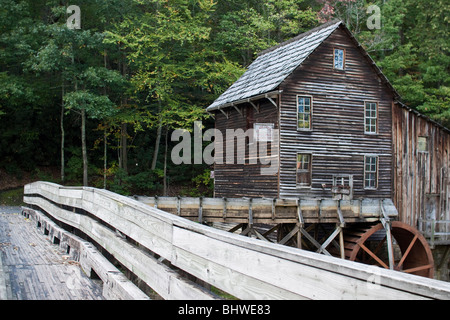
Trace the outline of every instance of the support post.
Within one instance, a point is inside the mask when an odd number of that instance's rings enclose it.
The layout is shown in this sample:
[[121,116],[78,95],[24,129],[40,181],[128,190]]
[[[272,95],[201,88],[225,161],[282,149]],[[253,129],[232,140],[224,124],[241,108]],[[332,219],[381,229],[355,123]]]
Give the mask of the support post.
[[386,231],[386,236],[388,253],[389,265],[389,269],[392,270],[394,269],[394,257],[392,240],[391,229],[391,222],[389,217],[384,209],[382,200],[380,200],[380,208],[381,214],[380,219],[382,224]]
[[223,200],[224,205],[223,206],[223,219],[226,220],[227,214],[227,198],[224,197]]
[[203,206],[202,208],[203,202],[203,197],[200,197],[199,200],[199,223],[203,223]]
[[341,258],[341,259],[345,259],[344,237],[343,233],[343,229],[342,227],[339,235],[340,252]]

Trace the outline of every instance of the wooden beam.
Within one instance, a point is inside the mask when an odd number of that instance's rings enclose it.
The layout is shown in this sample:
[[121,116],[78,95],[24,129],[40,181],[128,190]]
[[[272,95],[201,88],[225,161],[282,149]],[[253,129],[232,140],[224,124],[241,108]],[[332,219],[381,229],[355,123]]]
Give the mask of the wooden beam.
[[277,109],[278,107],[277,103],[270,97],[270,96],[266,95],[266,97]]
[[177,215],[180,216],[181,216],[181,198],[179,195],[177,198]]
[[255,103],[249,99],[248,100],[248,101],[253,107],[257,112],[258,113],[260,113],[260,109],[259,106],[255,105]]
[[249,225],[252,226],[253,226],[253,210],[252,208],[253,202],[251,197],[249,200],[248,218],[249,220]]
[[317,253],[320,253],[325,250],[328,246],[335,238],[341,231],[343,229],[339,226],[337,226],[337,227],[333,233],[330,236],[320,247],[317,251]]
[[386,231],[387,243],[388,254],[389,264],[389,269],[392,270],[394,269],[394,256],[393,243],[391,232],[391,221],[384,208],[382,199],[380,199],[380,205],[381,215],[380,219]]
[[223,198],[223,218],[226,219],[227,213],[227,198]]
[[331,256],[331,254],[324,248],[322,248],[322,245],[315,240],[311,235],[302,228],[300,228],[300,231],[302,234],[304,236],[315,246],[319,249],[321,249],[321,252],[325,254],[326,255]]
[[275,220],[275,208],[277,199],[275,197],[272,202],[272,220]]
[[219,109],[220,113],[221,111],[223,115],[224,114],[227,119],[229,118],[228,112],[223,111],[225,110]]
[[346,224],[341,209],[341,201],[338,201],[337,204],[337,210],[338,216],[340,223],[340,227],[343,228],[344,228]]
[[199,223],[203,223],[203,197],[200,197],[199,200]]
[[293,228],[279,243],[280,244],[284,245],[286,243],[301,229],[299,226],[297,226]]
[[341,259],[345,259],[345,246],[344,239],[343,228],[341,228],[341,231],[339,235],[339,243]]
[[244,116],[242,111],[239,109],[241,108],[239,108],[235,105],[233,105],[234,109],[242,116]]
[[236,226],[229,230],[228,231],[228,232],[233,233],[239,229],[243,227],[243,225],[245,224],[241,223],[237,225]]
[[302,228],[304,227],[304,220],[301,207],[301,200],[299,199],[296,201],[298,202],[297,207],[297,214],[299,223]]

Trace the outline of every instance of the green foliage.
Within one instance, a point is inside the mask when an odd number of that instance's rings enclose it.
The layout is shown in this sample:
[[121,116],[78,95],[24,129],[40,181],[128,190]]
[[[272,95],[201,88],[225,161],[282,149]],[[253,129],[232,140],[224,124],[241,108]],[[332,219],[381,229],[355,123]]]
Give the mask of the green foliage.
[[[80,143],[80,114],[86,115],[86,146],[92,183],[102,188],[105,156],[107,187],[121,193],[161,193],[164,177],[171,191],[177,192],[176,185],[184,185],[180,192],[193,195],[211,195],[212,185],[206,166],[174,166],[169,159],[165,177],[162,153],[166,130],[181,128],[192,130],[194,120],[209,121],[204,109],[243,74],[246,67],[255,59],[258,52],[317,26],[320,19],[340,18],[344,21],[382,69],[406,103],[445,125],[450,127],[450,58],[448,41],[450,8],[448,1],[402,0],[226,0],[80,0],[76,3],[82,10],[82,30],[70,30],[65,26],[69,1],[49,0],[0,0],[0,139],[0,167],[6,167],[13,174],[19,174],[24,170],[32,172],[39,165],[60,166],[61,123],[64,129],[66,148],[66,173],[68,183],[81,183],[83,164]],[[377,4],[381,10],[381,30],[369,30],[366,25],[368,15],[367,6]],[[162,144],[156,170],[150,170],[158,132]],[[120,168],[125,153],[128,158],[128,170]],[[169,155],[173,144],[168,141]]]
[[[321,0],[324,4],[321,13],[328,13],[324,16],[327,20],[336,17],[345,21],[377,63],[402,97],[403,102],[447,126],[450,126],[450,97],[449,93],[450,81],[450,57],[448,36],[449,30],[450,2],[443,0],[434,1],[418,0],[379,0],[375,1],[355,0],[351,1],[341,0]],[[381,29],[368,30],[366,24],[368,16],[365,9],[372,4],[378,5],[381,10]]]
[[24,189],[22,188],[18,188],[16,189],[5,191],[0,191],[0,205],[5,206],[13,206],[17,207],[25,205],[24,204],[23,199],[24,193]]
[[65,105],[68,110],[72,110],[72,109],[80,111],[80,110],[85,109],[89,117],[96,119],[100,119],[113,116],[115,112],[114,106],[107,96],[99,95],[94,94],[88,91],[83,90],[69,93],[64,96]]
[[74,154],[70,157],[66,166],[66,179],[73,184],[74,183],[79,183],[80,180],[81,182],[83,171],[83,163],[80,152],[76,153],[78,154]]
[[265,1],[227,1],[226,4],[222,1],[218,2],[218,14],[220,15],[216,32],[214,44],[226,52],[227,56],[245,66],[249,65],[259,52],[308,30],[318,25],[317,15],[308,4],[308,2],[303,0],[269,0]]
[[212,195],[214,190],[214,181],[211,177],[211,170],[207,169],[201,174],[194,178],[192,181],[195,185],[197,190],[203,190],[203,196],[208,195]]
[[153,171],[145,171],[132,175],[129,174],[122,169],[118,169],[115,173],[113,180],[109,182],[108,187],[111,191],[124,195],[131,195],[135,194],[139,195],[152,193],[157,190],[161,188],[161,178],[157,172]]

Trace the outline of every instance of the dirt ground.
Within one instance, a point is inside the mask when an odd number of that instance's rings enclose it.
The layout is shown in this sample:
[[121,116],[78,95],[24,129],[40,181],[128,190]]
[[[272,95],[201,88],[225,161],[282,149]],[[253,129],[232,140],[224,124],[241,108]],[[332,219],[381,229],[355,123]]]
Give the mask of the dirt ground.
[[12,174],[8,173],[3,169],[0,168],[0,191],[10,190],[22,187],[27,184],[39,180],[46,180],[50,177],[53,179],[57,179],[59,175],[59,168],[39,168],[34,172],[21,172],[18,174]]

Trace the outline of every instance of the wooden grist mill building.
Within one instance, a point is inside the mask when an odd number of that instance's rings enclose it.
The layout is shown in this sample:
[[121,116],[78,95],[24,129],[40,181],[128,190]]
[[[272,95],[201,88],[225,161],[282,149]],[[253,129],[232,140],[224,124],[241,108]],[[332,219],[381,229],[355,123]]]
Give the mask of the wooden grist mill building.
[[[227,138],[224,146],[216,149],[216,158],[225,157],[226,151],[234,151],[231,161],[217,161],[214,168],[215,198],[249,198],[250,224],[259,222],[277,225],[278,241],[340,257],[424,276],[448,279],[448,263],[450,239],[450,181],[448,177],[449,166],[450,130],[436,123],[401,103],[399,95],[364,49],[342,22],[332,21],[261,53],[240,79],[219,97],[206,111],[214,115],[216,129],[224,134],[229,131],[246,132],[244,139],[237,137]],[[257,199],[273,201],[270,218],[258,220]],[[276,170],[268,174],[262,174],[262,169],[276,165]],[[261,157],[261,141],[267,147]],[[386,251],[386,258],[381,258],[381,251]]]

